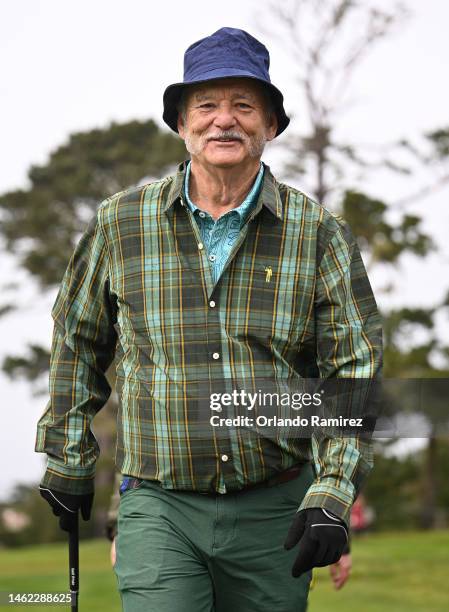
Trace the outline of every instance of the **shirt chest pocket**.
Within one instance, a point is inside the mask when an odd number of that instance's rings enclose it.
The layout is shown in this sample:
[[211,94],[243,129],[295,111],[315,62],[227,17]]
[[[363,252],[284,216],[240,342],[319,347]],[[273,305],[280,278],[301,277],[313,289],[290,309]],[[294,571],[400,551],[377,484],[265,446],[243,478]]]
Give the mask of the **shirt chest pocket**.
[[242,286],[233,288],[233,295],[231,300],[232,316],[228,318],[233,332],[238,335],[243,334],[259,338],[264,344],[274,338],[287,340],[293,329],[298,316],[294,278],[278,278],[276,271],[271,266],[265,266],[252,271],[246,278],[242,276]]

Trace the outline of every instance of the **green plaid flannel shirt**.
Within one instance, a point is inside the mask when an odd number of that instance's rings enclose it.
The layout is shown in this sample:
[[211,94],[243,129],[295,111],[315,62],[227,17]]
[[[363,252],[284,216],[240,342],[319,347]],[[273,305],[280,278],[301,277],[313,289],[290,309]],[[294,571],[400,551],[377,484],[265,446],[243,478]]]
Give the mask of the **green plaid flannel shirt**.
[[54,326],[49,379],[50,399],[37,427],[36,451],[48,453],[48,465],[41,484],[63,492],[78,493],[91,492],[99,448],[91,429],[91,421],[112,393],[104,373],[115,358],[116,386],[119,402],[117,430],[116,467],[122,474],[159,481],[164,488],[203,492],[231,492],[268,479],[278,472],[301,462],[312,461],[316,477],[299,507],[324,507],[347,521],[351,505],[372,465],[372,445],[361,436],[343,437],[326,436],[294,439],[270,438],[231,428],[227,435],[196,436],[192,422],[196,395],[201,386],[213,389],[216,381],[290,380],[305,377],[337,377],[374,378],[381,369],[382,338],[381,321],[357,244],[345,222],[294,188],[277,182],[266,165],[258,201],[240,232],[219,281],[215,283],[200,234],[183,197],[185,162],[173,177],[118,193],[104,201],[80,240],[71,258],[52,311]]

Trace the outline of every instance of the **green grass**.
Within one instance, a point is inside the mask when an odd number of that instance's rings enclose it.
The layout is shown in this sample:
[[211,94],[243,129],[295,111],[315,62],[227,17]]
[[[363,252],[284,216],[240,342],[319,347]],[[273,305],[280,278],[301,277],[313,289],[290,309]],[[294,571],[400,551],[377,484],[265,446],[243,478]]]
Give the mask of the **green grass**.
[[[430,532],[408,532],[368,535],[353,542],[353,568],[350,580],[341,591],[335,591],[332,586],[328,568],[315,569],[315,584],[309,599],[311,612],[447,612],[449,608],[449,530]],[[0,591],[25,592],[43,592],[66,591],[68,583],[67,545],[55,544],[18,549],[0,550]],[[107,541],[97,540],[80,543],[81,586],[80,609],[87,612],[121,612],[120,601],[117,591],[115,576],[109,564],[109,546]],[[9,609],[22,609],[48,611],[49,606],[8,606]],[[59,605],[54,610],[68,609]]]
[[315,585],[309,596],[310,612],[330,611],[335,612],[449,612],[449,530],[427,532],[407,532],[367,535],[353,542],[353,566],[350,578],[341,591],[336,591],[332,586],[328,567],[315,570]]
[[[0,550],[0,591],[25,592],[65,592],[69,591],[68,562],[68,545],[58,544],[38,546],[16,549]],[[105,539],[80,542],[80,610],[88,612],[121,612],[120,598],[117,590],[116,579],[109,562],[109,542]],[[69,609],[69,606],[51,606],[30,605],[26,606],[0,606],[3,609],[36,611],[63,610]]]

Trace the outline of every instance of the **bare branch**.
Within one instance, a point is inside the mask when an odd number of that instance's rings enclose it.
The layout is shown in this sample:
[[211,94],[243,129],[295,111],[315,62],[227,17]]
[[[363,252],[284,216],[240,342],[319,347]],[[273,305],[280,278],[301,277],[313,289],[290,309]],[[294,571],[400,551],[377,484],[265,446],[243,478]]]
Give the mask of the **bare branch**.
[[434,194],[443,189],[449,184],[449,174],[447,174],[435,181],[406,196],[392,203],[392,206],[396,209],[403,209],[407,206],[415,202]]

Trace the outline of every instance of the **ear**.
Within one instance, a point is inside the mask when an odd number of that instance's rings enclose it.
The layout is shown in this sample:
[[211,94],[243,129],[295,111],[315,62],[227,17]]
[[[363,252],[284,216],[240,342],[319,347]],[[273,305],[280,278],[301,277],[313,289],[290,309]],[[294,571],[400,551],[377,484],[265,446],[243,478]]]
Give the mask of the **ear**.
[[267,140],[269,141],[273,140],[276,135],[276,134],[278,127],[278,122],[276,113],[274,111],[270,114],[270,118],[267,124]]
[[181,113],[178,113],[177,126],[179,135],[183,140],[185,135],[185,130],[184,121],[182,116]]

